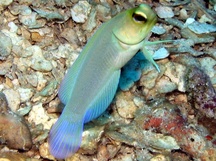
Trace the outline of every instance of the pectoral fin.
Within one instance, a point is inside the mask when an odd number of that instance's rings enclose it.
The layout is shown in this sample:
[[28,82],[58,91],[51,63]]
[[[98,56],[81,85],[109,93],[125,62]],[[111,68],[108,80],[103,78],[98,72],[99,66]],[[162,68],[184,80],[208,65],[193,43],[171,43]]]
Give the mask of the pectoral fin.
[[142,51],[146,59],[154,65],[158,72],[160,72],[160,69],[156,62],[154,60],[152,54],[148,52],[148,51],[144,46],[142,50]]

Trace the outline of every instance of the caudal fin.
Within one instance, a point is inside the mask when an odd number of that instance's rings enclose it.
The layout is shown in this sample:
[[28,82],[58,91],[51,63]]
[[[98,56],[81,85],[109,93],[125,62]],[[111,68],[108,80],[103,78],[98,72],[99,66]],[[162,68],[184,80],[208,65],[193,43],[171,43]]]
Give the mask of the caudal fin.
[[56,123],[53,126],[50,132],[49,137],[49,147],[51,154],[55,157],[59,159],[63,159],[69,157],[75,153],[79,148],[81,143],[82,138],[83,126],[83,121],[78,123],[76,123],[66,119],[63,119],[61,116]]

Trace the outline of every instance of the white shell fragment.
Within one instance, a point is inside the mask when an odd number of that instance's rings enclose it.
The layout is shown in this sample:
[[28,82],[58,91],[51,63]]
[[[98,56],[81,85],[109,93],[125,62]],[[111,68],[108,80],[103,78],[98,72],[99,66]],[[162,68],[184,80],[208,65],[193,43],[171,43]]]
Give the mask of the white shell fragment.
[[76,22],[79,23],[84,23],[87,19],[91,9],[91,5],[86,1],[79,1],[71,10],[72,19]]
[[10,28],[10,32],[12,32],[16,33],[18,29],[18,26],[13,22],[9,22],[8,25]]
[[156,34],[161,35],[165,33],[166,32],[166,28],[165,30],[162,26],[154,26],[151,31]]
[[169,53],[167,49],[163,47],[154,52],[153,59],[156,60],[162,59],[167,57],[168,55],[169,57]]
[[194,22],[188,25],[188,27],[189,29],[197,34],[202,34],[207,33],[216,32],[216,25],[206,24],[208,23],[202,23],[195,21]]
[[172,18],[174,15],[174,11],[173,13],[172,8],[163,6],[160,6],[155,9],[157,13],[157,15],[161,18]]

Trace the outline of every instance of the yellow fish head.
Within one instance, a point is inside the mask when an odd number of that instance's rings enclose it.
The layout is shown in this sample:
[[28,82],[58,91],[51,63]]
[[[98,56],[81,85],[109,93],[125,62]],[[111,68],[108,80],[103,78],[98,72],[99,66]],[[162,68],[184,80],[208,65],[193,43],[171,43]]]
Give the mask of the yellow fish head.
[[153,10],[149,6],[145,4],[142,4],[137,7],[128,10],[123,12],[116,16],[115,26],[113,30],[113,33],[118,40],[125,44],[132,45],[137,44],[145,39],[146,37],[150,32],[152,28],[155,24],[157,20],[157,17]]

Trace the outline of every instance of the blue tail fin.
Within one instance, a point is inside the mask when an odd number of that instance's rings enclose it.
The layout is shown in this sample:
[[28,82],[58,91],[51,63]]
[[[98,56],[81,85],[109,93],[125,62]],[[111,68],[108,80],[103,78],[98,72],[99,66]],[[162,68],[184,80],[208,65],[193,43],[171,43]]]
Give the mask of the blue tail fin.
[[61,115],[57,122],[54,124],[50,132],[49,137],[49,147],[51,154],[55,157],[59,159],[63,159],[69,157],[75,153],[79,148],[81,143],[82,138],[83,126],[83,121],[77,123],[64,118],[65,117]]

